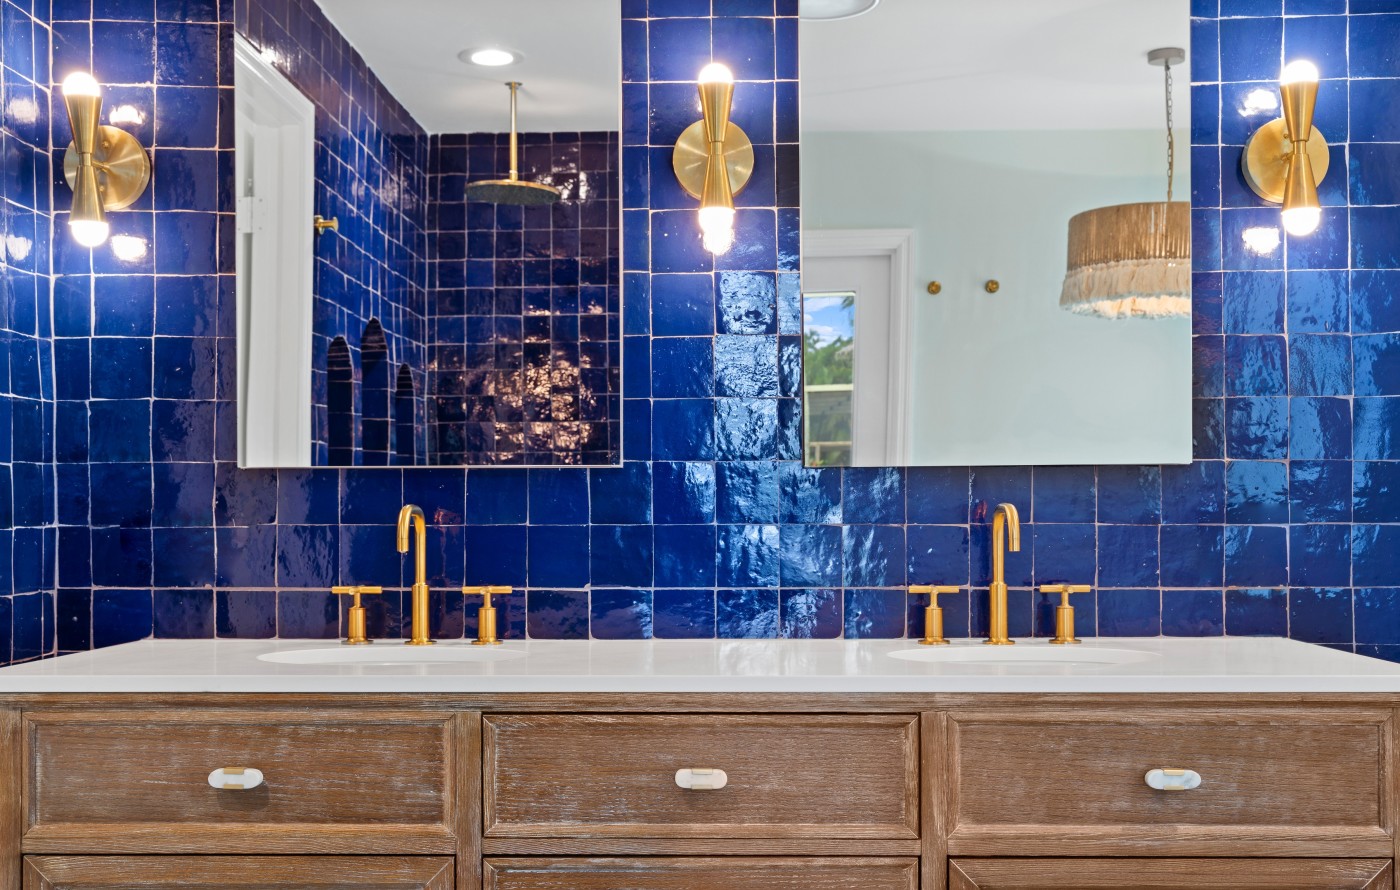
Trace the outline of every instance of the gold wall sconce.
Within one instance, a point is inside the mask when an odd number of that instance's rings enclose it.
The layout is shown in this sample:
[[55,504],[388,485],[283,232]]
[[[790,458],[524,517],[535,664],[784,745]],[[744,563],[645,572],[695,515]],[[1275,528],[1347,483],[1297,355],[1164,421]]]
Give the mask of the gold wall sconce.
[[1267,202],[1282,205],[1282,225],[1293,236],[1306,236],[1316,231],[1322,219],[1317,186],[1325,178],[1330,162],[1329,146],[1324,136],[1313,125],[1318,90],[1319,71],[1312,62],[1296,61],[1284,66],[1280,80],[1283,117],[1266,124],[1253,134],[1246,146],[1242,158],[1242,174],[1252,190]]
[[713,63],[702,69],[697,80],[703,118],[686,129],[677,140],[673,154],[673,168],[680,183],[689,195],[700,200],[699,221],[705,248],[715,255],[727,253],[734,241],[734,197],[747,185],[754,168],[754,150],[750,139],[744,131],[730,120],[734,88],[733,74],[725,65]]
[[70,232],[79,244],[93,249],[105,242],[110,232],[105,212],[126,208],[138,199],[147,187],[151,172],[150,158],[134,136],[116,127],[101,125],[101,90],[95,79],[87,72],[75,72],[63,80],[62,89],[73,136],[64,156],[64,175],[74,194],[68,219]]

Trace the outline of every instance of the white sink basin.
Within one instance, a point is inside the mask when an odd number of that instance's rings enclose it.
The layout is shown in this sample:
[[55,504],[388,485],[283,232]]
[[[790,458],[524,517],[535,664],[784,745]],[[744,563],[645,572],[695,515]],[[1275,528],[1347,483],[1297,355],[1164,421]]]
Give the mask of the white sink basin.
[[1001,666],[1081,666],[1134,664],[1151,660],[1159,657],[1156,653],[1134,649],[1104,648],[1081,645],[1053,646],[1046,643],[1029,642],[1011,646],[965,645],[927,646],[890,652],[891,657],[903,660],[941,664]]
[[408,646],[402,643],[389,642],[358,646],[343,646],[284,650],[258,655],[259,660],[273,663],[299,665],[413,665],[493,662],[521,658],[527,654],[520,650],[495,646],[478,646],[458,644],[441,644],[430,646]]

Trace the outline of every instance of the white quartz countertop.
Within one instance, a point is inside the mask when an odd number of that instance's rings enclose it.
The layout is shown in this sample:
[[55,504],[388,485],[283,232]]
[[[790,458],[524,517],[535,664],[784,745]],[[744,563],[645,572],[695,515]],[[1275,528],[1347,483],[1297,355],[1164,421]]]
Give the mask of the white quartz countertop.
[[[333,641],[280,640],[276,641],[143,641],[0,669],[0,694],[39,693],[648,693],[762,692],[779,693],[1268,693],[1400,693],[1400,666],[1284,638],[1090,638],[1070,657],[1041,640],[1019,642],[1014,663],[928,663],[889,656],[891,652],[928,651],[910,641],[513,641],[493,650],[496,660],[460,663],[327,665],[271,663],[258,656],[286,657],[295,650],[345,650]],[[1140,659],[1124,664],[1064,664],[1054,659],[1091,657],[1096,649]],[[401,644],[380,642],[358,657],[389,658],[405,651]],[[941,651],[978,658],[970,649],[989,650],[975,641],[959,641]],[[443,659],[465,643],[456,640],[435,646]]]

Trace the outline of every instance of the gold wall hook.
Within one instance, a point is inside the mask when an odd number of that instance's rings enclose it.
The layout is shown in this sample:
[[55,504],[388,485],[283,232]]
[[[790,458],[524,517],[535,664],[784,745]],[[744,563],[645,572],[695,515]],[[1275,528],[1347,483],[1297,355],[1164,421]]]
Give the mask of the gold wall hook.
[[377,595],[382,593],[382,588],[378,586],[336,586],[331,589],[333,594],[353,597],[347,616],[347,636],[343,643],[347,645],[366,645],[374,642],[367,637],[366,626],[366,611],[361,603],[360,597],[364,595]]
[[930,281],[927,286],[927,292],[931,295],[937,295],[941,293],[943,287],[940,281]]
[[918,642],[922,645],[948,645],[949,641],[944,637],[943,610],[937,603],[937,599],[940,594],[951,594],[959,592],[960,588],[952,586],[910,585],[907,590],[910,595],[922,595],[926,594],[930,596],[930,605],[925,608],[925,619],[924,638]]
[[1056,611],[1056,636],[1048,642],[1059,645],[1082,643],[1075,635],[1074,620],[1074,609],[1070,604],[1070,594],[1091,592],[1091,585],[1075,585],[1061,584],[1059,585],[1041,585],[1040,592],[1050,594],[1059,594],[1061,599]]
[[513,590],[511,586],[490,585],[488,586],[465,586],[460,589],[465,596],[479,595],[483,597],[483,605],[478,610],[478,638],[473,641],[473,645],[498,645],[502,642],[497,635],[497,609],[493,606],[491,598],[494,595],[509,595]]
[[984,288],[987,293],[994,294],[1000,290],[1001,285],[998,279],[990,279],[985,282]]
[[313,217],[314,234],[321,235],[328,231],[334,231],[338,233],[338,217],[326,218],[318,214]]

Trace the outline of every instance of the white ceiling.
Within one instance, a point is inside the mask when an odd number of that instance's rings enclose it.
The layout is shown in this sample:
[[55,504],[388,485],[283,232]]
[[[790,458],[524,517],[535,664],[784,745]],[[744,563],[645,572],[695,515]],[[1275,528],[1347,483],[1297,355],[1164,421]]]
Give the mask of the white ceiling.
[[[318,4],[389,89],[429,133],[503,132],[509,129],[509,94],[504,82],[517,79],[523,83],[519,103],[520,130],[542,132],[620,129],[620,17],[618,0],[317,0]],[[460,61],[457,53],[489,46],[523,52],[523,60],[510,66],[489,69]]]
[[[811,131],[1071,129],[1140,129],[1164,126],[1163,71],[1146,63],[1146,52],[1163,46],[1189,47],[1189,0],[883,0],[873,11],[854,19],[801,24],[802,128]],[[1178,125],[1189,121],[1189,71],[1174,68]]]
[[[884,0],[870,13],[848,20],[801,23],[802,123],[804,130],[870,130],[1143,129],[1163,126],[1162,70],[1146,63],[1146,51],[1161,46],[1189,47],[1189,0]],[[508,129],[507,79],[521,80],[520,125],[522,131],[616,130],[619,126],[620,34],[618,0],[317,0],[323,10],[428,132],[499,132]],[[459,61],[459,51],[497,45],[523,54],[523,61],[503,68],[484,68]],[[1185,67],[1177,72],[1175,96],[1181,125],[1189,120],[1189,75]]]

